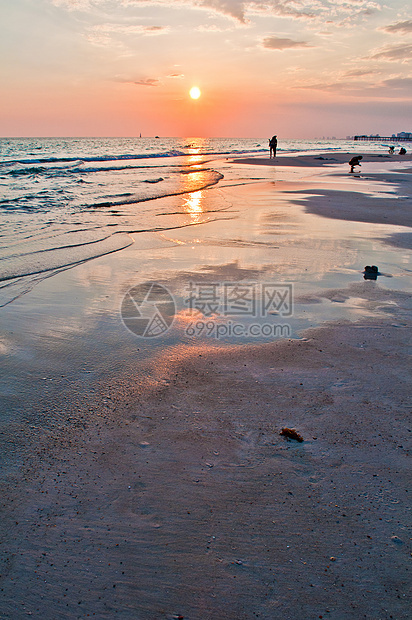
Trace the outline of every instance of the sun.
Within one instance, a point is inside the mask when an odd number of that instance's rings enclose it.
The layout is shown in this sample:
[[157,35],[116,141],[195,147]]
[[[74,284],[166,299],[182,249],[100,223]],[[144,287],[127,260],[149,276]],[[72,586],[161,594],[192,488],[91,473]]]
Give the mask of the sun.
[[201,92],[199,88],[197,86],[193,86],[190,90],[189,93],[191,98],[193,99],[197,99],[201,96]]

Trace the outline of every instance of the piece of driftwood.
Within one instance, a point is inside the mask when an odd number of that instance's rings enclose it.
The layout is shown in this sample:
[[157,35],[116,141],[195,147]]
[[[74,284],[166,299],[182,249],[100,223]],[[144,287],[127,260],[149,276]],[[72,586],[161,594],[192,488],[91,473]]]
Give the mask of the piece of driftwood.
[[295,440],[299,442],[303,442],[304,440],[302,436],[296,431],[296,429],[284,427],[279,434],[288,438]]

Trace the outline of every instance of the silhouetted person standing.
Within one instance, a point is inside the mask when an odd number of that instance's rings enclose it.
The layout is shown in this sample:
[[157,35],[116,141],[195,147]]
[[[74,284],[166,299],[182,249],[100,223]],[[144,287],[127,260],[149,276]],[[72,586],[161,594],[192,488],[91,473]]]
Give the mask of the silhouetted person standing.
[[270,158],[272,157],[272,153],[273,153],[273,157],[276,157],[277,143],[277,137],[276,135],[269,139],[270,154]]

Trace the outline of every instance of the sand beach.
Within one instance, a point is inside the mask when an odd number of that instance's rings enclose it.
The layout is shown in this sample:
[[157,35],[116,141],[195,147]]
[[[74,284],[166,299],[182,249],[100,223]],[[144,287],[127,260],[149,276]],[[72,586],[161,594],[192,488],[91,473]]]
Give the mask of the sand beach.
[[[348,153],[332,152],[294,156],[231,158],[208,163],[223,176],[220,182],[197,191],[156,200],[158,229],[137,234],[120,219],[132,218],[131,211],[111,215],[134,241],[123,249],[54,274],[2,309],[2,392],[5,415],[1,429],[3,459],[1,537],[0,618],[117,618],[144,620],[310,620],[320,618],[335,620],[405,620],[410,617],[411,557],[409,459],[412,429],[410,392],[412,156],[365,153],[360,170],[349,174]],[[291,327],[287,337],[230,337],[223,329],[232,318],[215,312],[190,314],[187,302],[187,283],[222,286],[293,285],[293,311],[267,313],[263,323],[278,321]],[[177,310],[172,329],[162,339],[139,338],[123,324],[119,309],[129,288],[149,281],[160,282],[173,293]],[[283,427],[297,429],[304,442],[279,435]],[[366,265],[377,265],[377,277],[363,278]]]

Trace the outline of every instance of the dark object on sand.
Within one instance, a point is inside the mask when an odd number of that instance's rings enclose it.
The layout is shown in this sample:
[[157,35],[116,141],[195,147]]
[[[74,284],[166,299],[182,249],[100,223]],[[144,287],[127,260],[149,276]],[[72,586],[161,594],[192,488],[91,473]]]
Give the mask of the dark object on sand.
[[401,147],[399,151],[399,155],[403,155],[406,154],[406,149],[403,147]]
[[376,280],[378,275],[380,275],[379,272],[378,267],[374,265],[370,266],[365,266],[364,271],[364,279],[372,280]]
[[299,442],[303,442],[304,440],[302,436],[294,429],[293,429],[285,427],[281,429],[280,435],[287,437],[287,438],[295,440]]
[[360,156],[356,156],[351,158],[349,162],[348,162],[351,169],[350,168],[350,172],[354,172],[354,167],[357,166],[361,166],[360,161],[363,157],[361,154]]

